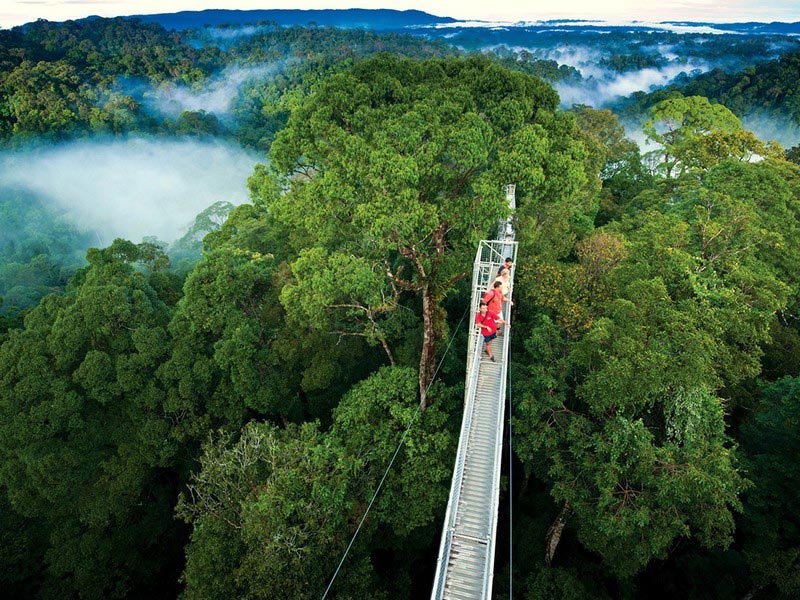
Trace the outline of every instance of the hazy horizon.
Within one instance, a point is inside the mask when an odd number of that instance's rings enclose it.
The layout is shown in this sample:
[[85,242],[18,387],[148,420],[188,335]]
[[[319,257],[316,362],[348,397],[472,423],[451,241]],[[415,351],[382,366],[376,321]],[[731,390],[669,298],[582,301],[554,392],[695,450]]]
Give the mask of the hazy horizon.
[[223,3],[216,0],[12,0],[7,0],[0,12],[0,27],[7,28],[42,19],[61,21],[97,15],[106,17],[155,14],[214,9],[241,10],[295,9],[312,10],[359,8],[370,9],[419,10],[436,16],[453,18],[465,21],[501,21],[506,22],[569,19],[584,19],[609,21],[684,21],[717,23],[754,22],[800,22],[800,4],[795,0],[767,0],[757,3],[750,0],[729,0],[722,10],[716,0],[686,0],[670,3],[645,3],[632,0],[608,0],[600,4],[586,0],[562,0],[555,9],[533,9],[528,2],[513,2],[494,5],[478,0],[361,0],[356,2],[337,0],[273,0],[266,8],[260,0],[239,0]]

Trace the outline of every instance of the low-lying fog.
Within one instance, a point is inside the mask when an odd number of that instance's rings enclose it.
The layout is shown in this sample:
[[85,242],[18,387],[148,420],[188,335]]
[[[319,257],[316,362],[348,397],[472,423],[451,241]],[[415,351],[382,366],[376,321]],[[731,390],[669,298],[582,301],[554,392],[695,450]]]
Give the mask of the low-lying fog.
[[639,70],[620,73],[595,67],[591,68],[583,67],[581,70],[584,80],[577,84],[558,82],[553,85],[561,99],[562,107],[568,108],[575,104],[585,104],[599,108],[610,102],[638,91],[649,92],[668,85],[681,73],[697,73],[709,70],[708,64],[696,63],[690,65],[672,64],[659,68],[652,67]]
[[248,64],[230,64],[202,82],[191,86],[166,82],[157,87],[142,79],[132,78],[120,78],[118,90],[143,104],[146,109],[161,115],[176,119],[183,111],[207,111],[224,120],[246,86],[270,80],[287,66],[296,62],[294,58],[270,63]]
[[151,109],[174,118],[184,111],[201,111],[212,112],[222,118],[231,108],[245,85],[249,83],[271,79],[284,68],[290,61],[283,61],[269,64],[247,65],[230,65],[204,82],[202,86],[195,88],[166,84],[154,90],[148,86],[142,87],[130,86],[131,94]]
[[239,204],[248,201],[246,182],[257,162],[264,162],[264,156],[228,143],[196,140],[161,140],[137,138],[122,140],[84,140],[40,148],[0,153],[0,188],[20,188],[28,190],[68,211],[79,227],[93,232],[99,244],[106,245],[119,236],[137,242],[146,236],[154,236],[167,243],[179,237],[200,212],[218,200]]

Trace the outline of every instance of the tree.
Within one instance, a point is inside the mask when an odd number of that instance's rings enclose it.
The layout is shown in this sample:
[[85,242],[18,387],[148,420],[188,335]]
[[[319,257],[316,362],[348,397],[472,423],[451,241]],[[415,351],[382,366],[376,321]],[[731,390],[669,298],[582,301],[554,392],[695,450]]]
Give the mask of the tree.
[[329,565],[334,564],[344,546],[346,526],[351,508],[346,496],[347,478],[336,448],[312,424],[280,430],[271,425],[252,422],[243,429],[237,440],[228,433],[206,443],[200,470],[179,502],[178,514],[195,526],[188,549],[185,574],[187,598],[205,598],[226,596],[316,598],[324,591]]
[[650,108],[650,118],[643,127],[648,140],[662,146],[662,150],[653,151],[657,155],[663,155],[659,167],[668,178],[691,171],[705,169],[729,157],[744,161],[756,156],[783,157],[783,150],[773,144],[766,144],[757,139],[753,133],[742,129],[741,122],[731,111],[721,104],[711,104],[707,98],[700,96],[681,97],[677,96],[662,101]]
[[[671,302],[662,282],[656,280],[633,282],[624,295],[637,300],[613,300],[605,317],[596,320],[588,332],[570,350],[555,327],[545,321],[535,330],[530,342],[535,357],[530,391],[519,407],[520,431],[528,441],[516,445],[526,461],[533,461],[552,484],[551,495],[565,507],[559,518],[573,524],[582,543],[599,554],[618,575],[630,577],[655,557],[663,558],[677,536],[696,535],[707,545],[729,543],[733,529],[732,511],[741,508],[737,495],[745,484],[737,471],[729,437],[725,436],[722,404],[712,393],[716,376],[708,358],[714,339]],[[579,382],[575,388],[564,384],[572,379]]]
[[135,270],[125,259],[134,259],[134,245],[119,240],[106,249],[87,252],[88,265],[73,278],[66,296],[50,295],[27,314],[24,328],[12,331],[0,349],[0,471],[10,507],[48,537],[44,551],[47,579],[44,587],[48,593],[84,597],[123,597],[164,585],[159,577],[174,567],[181,536],[171,517],[175,491],[171,470],[176,447],[171,435],[172,425],[163,412],[163,393],[154,375],[167,350],[169,310],[148,284],[146,275]]
[[[547,137],[553,127],[549,116],[558,101],[550,88],[536,79],[502,69],[483,59],[413,62],[383,56],[361,63],[348,72],[332,76],[292,114],[287,127],[277,137],[271,149],[272,171],[258,169],[250,185],[258,201],[264,203],[278,220],[296,229],[295,248],[325,248],[302,253],[303,269],[296,270],[283,298],[296,286],[298,302],[307,297],[318,306],[351,304],[365,322],[389,315],[401,295],[412,292],[421,303],[423,329],[419,367],[419,391],[426,404],[431,400],[424,395],[432,378],[436,348],[444,333],[443,299],[465,274],[476,244],[507,213],[502,186],[519,178],[545,160],[535,140]],[[326,281],[337,283],[335,270],[342,262],[335,256],[353,256],[364,285],[323,297],[314,297],[315,271]]]
[[89,97],[90,93],[82,83],[73,66],[63,61],[50,63],[46,62],[33,63],[25,61],[5,78],[2,89],[8,96],[8,110],[13,124],[12,129],[14,134],[26,133],[45,134],[64,131],[68,132],[87,119],[91,104]]
[[200,258],[204,239],[208,234],[219,230],[235,207],[230,202],[219,201],[214,203],[199,213],[195,218],[194,222],[188,229],[184,235],[169,246],[169,254],[179,270],[189,271]]
[[283,385],[277,358],[271,347],[280,329],[282,317],[274,304],[276,299],[270,285],[275,266],[271,256],[241,250],[237,252],[225,247],[207,254],[188,276],[184,288],[184,293],[169,327],[172,343],[171,353],[160,369],[159,376],[168,390],[166,408],[178,422],[181,433],[197,440],[202,439],[209,429],[224,424],[238,428],[248,421],[251,413],[285,417],[293,411],[294,398]]
[[529,302],[543,313],[532,319],[527,344],[529,372],[518,407],[517,448],[529,474],[535,474],[548,482],[550,493],[562,509],[547,540],[550,559],[564,526],[574,529],[583,545],[599,554],[618,575],[630,577],[654,558],[665,557],[680,536],[693,536],[699,545],[724,547],[732,540],[735,512],[742,512],[740,494],[748,487],[734,452],[735,444],[726,431],[726,412],[736,412],[745,400],[739,387],[760,373],[763,344],[769,343],[777,316],[796,302],[795,244],[797,174],[790,164],[769,159],[754,164],[728,159],[652,192],[645,206],[577,243],[570,261],[556,262],[539,259],[519,267],[519,281],[532,281],[530,288],[520,287],[520,303]]
[[599,201],[599,214],[595,223],[600,226],[613,218],[619,218],[625,206],[642,191],[652,187],[652,178],[646,171],[642,163],[638,145],[625,136],[625,131],[616,114],[607,109],[599,110],[580,105],[572,108],[576,116],[576,125],[582,136],[592,168],[590,172],[598,172],[602,182]]
[[[271,424],[250,422],[240,432],[215,434],[205,445],[199,472],[195,474],[179,504],[178,514],[194,526],[192,540],[187,548],[186,597],[208,598],[216,596],[318,598],[324,592],[383,475],[413,414],[418,410],[416,372],[410,368],[386,367],[352,388],[337,408],[331,432],[323,433],[315,422],[279,429]],[[392,574],[384,581],[372,563],[373,550],[403,554],[405,544],[417,550],[428,545],[437,530],[430,525],[440,515],[447,498],[453,439],[443,426],[446,416],[436,405],[417,420],[387,478],[386,483],[336,579],[333,590],[342,596],[387,598],[404,591],[410,573],[405,562],[406,578]]]
[[293,264],[293,274],[297,285],[288,285],[283,289],[281,298],[290,319],[299,323],[313,323],[315,328],[340,336],[358,336],[366,339],[369,344],[381,344],[390,364],[395,365],[395,360],[389,344],[402,330],[401,315],[394,314],[400,302],[398,287],[383,288],[385,274],[364,259],[341,253],[327,255],[324,248],[318,247],[302,251]]
[[777,597],[790,598],[800,593],[800,558],[797,516],[800,509],[795,491],[800,481],[800,439],[797,425],[800,418],[800,379],[787,377],[761,388],[758,403],[751,419],[742,429],[742,448],[744,459],[755,485],[745,497],[742,539],[742,551],[749,565],[754,586]]
[[[357,384],[344,396],[334,412],[331,434],[338,439],[351,463],[353,481],[351,482],[362,502],[367,502],[388,466],[388,462],[416,411],[414,370],[408,367],[383,367]],[[373,518],[389,527],[397,537],[407,538],[439,519],[447,502],[452,471],[452,457],[457,441],[447,427],[447,401],[429,409],[414,421],[405,440],[395,468],[391,469],[374,508]],[[442,399],[455,396],[442,390]]]
[[175,129],[176,133],[180,135],[207,136],[219,136],[224,132],[224,128],[215,114],[206,112],[204,109],[197,111],[183,111],[176,120]]

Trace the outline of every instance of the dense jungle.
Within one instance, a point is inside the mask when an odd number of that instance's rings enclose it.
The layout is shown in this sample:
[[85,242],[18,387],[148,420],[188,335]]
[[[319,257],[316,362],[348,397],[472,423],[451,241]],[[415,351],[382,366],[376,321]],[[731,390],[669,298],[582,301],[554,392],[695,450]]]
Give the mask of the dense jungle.
[[[545,46],[524,49],[519,38],[465,30],[454,40],[440,33],[288,24],[266,21],[173,29],[141,19],[89,19],[59,23],[40,21],[0,32],[0,584],[5,598],[322,598],[382,478],[388,474],[332,586],[330,598],[429,598],[461,422],[472,263],[478,241],[493,238],[499,220],[512,216],[520,251],[515,264],[509,386],[514,462],[503,470],[494,589],[497,598],[798,598],[800,589],[800,46],[792,35],[620,31],[592,39],[575,61],[578,33],[542,36]],[[639,87],[617,84],[632,73],[671,73]],[[516,184],[516,210],[510,215],[503,187]]]

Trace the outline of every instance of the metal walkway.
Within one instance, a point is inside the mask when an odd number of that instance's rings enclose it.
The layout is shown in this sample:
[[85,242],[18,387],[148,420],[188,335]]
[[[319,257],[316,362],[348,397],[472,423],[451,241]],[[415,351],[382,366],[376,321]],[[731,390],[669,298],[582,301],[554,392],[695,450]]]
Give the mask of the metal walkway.
[[[474,323],[478,305],[483,294],[494,281],[498,268],[508,256],[516,262],[517,247],[510,221],[501,224],[498,233],[500,239],[480,242],[474,265],[470,321],[472,328],[469,341],[464,411],[460,439],[442,535],[431,600],[448,599],[487,599],[491,597],[505,405],[507,362],[510,331],[493,341],[492,349],[497,362],[491,362],[483,351],[483,339]],[[507,196],[514,209],[514,186],[507,186]],[[503,318],[510,323],[508,304],[504,304]],[[513,269],[509,299],[513,291]]]

